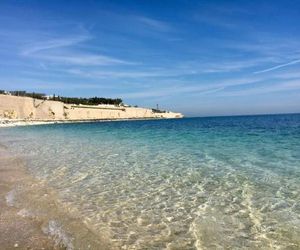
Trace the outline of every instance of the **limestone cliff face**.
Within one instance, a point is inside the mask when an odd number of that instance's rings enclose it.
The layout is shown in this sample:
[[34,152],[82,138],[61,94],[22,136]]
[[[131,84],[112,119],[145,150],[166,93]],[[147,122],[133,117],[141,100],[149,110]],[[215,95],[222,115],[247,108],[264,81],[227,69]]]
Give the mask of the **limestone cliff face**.
[[180,113],[168,112],[159,113],[155,112],[151,109],[130,107],[121,107],[110,105],[100,105],[96,106],[78,105],[65,104],[59,101],[41,100],[28,97],[23,97],[4,95],[0,95],[0,118],[17,119],[40,120],[72,120],[107,119],[131,119],[154,118],[181,118],[184,116]]

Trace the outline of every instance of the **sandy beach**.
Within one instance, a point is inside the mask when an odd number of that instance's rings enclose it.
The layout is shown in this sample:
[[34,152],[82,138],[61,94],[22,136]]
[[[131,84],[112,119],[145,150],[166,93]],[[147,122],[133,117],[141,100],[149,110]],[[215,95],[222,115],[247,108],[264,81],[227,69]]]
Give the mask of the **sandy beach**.
[[109,244],[102,239],[101,236],[97,236],[74,214],[68,213],[67,208],[60,204],[56,196],[55,192],[31,176],[27,171],[23,160],[11,154],[5,147],[0,145],[0,221],[0,243],[1,249],[52,249],[56,250],[65,249],[110,249]]
[[82,1],[52,0],[18,1],[0,0],[0,250],[232,250],[300,250],[300,1],[196,1],[136,1],[92,0]]
[[5,127],[25,126],[32,125],[40,125],[49,124],[60,123],[56,121],[55,122],[51,121],[38,121],[22,120],[4,119],[0,119],[0,128]]
[[12,157],[4,147],[0,147],[0,173],[1,171],[0,180],[0,244],[3,249],[64,249],[56,245],[54,241],[41,231],[41,221],[25,216],[18,207],[14,206],[13,202],[14,199],[12,191],[15,186],[23,183],[29,181],[30,177],[25,173],[20,160]]
[[106,122],[130,121],[147,120],[152,120],[167,119],[165,118],[139,118],[109,119],[97,119],[77,120],[34,120],[14,119],[4,119],[0,118],[0,128],[12,127],[23,126],[45,125],[54,124],[62,124],[77,123]]
[[[14,119],[1,119],[0,117],[0,128],[11,127],[21,126],[42,125],[52,124],[71,123],[92,122],[96,122],[100,120],[74,120],[69,121],[59,120],[54,121],[52,120],[32,120]],[[103,119],[102,121],[104,121]]]

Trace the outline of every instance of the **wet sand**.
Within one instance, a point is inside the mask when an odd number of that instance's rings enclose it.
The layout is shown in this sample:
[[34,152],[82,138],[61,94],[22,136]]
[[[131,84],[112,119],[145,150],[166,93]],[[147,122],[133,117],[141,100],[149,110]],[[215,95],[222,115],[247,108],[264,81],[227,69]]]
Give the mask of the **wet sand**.
[[22,168],[20,160],[17,159],[10,156],[4,147],[0,147],[0,223],[0,245],[2,249],[64,249],[56,245],[54,241],[42,232],[41,227],[41,221],[21,215],[19,209],[11,204],[12,200],[7,195],[14,187],[14,186],[27,180],[28,178]]
[[94,123],[101,122],[115,122],[128,121],[147,120],[151,120],[166,119],[164,118],[136,118],[108,119],[90,119],[78,120],[80,119],[74,120],[36,120],[16,119],[4,119],[0,117],[0,128],[12,127],[21,126],[28,126],[43,125],[56,124],[60,124],[87,123],[96,122]]
[[93,232],[87,225],[82,222],[82,218],[74,213],[69,213],[68,208],[59,202],[54,191],[41,182],[32,177],[27,171],[23,160],[11,154],[6,147],[0,145],[0,242],[1,249],[52,249],[56,250],[67,249],[113,249],[100,232]]

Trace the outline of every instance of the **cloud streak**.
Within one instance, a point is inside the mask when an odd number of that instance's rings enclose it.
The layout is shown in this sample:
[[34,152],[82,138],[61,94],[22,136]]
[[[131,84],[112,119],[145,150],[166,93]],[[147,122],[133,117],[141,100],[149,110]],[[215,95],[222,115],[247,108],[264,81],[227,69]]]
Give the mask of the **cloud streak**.
[[174,96],[184,94],[201,96],[199,95],[209,95],[217,93],[216,96],[241,96],[266,94],[276,92],[281,92],[295,90],[300,90],[300,77],[298,78],[291,77],[285,76],[278,75],[272,79],[274,83],[268,84],[264,81],[270,79],[266,76],[257,76],[226,79],[220,81],[216,81],[204,82],[195,82],[191,85],[187,85],[183,82],[178,81],[168,85],[155,90],[152,88],[145,88],[136,92],[124,93],[120,94],[125,98],[133,99],[146,98],[152,98]]
[[281,82],[276,84],[268,85],[249,89],[234,91],[230,91],[219,94],[222,96],[226,96],[230,97],[237,96],[247,96],[256,95],[267,94],[277,92],[282,92],[294,90],[300,90],[300,82],[299,80],[295,80],[293,81]]
[[[161,78],[160,80],[168,78],[173,79],[178,77],[191,76],[199,76],[205,74],[225,73],[234,72],[241,72],[241,71],[261,64],[268,59],[255,59],[253,60],[239,60],[219,62],[218,63],[214,62],[189,62],[181,63],[177,65],[173,65],[169,68],[164,67],[160,68],[150,68],[146,67],[140,68],[135,67],[134,69],[114,69],[98,70],[86,68],[82,69],[76,68],[64,70],[64,72],[84,78],[97,79],[140,79]],[[130,64],[123,61],[112,61],[112,65],[114,63]],[[68,60],[71,58],[64,58],[64,60]],[[92,63],[93,59],[88,62]]]
[[50,62],[58,64],[76,65],[83,66],[89,66],[106,65],[127,64],[129,65],[134,63],[107,56],[94,54],[65,53],[63,54],[48,54],[38,55],[34,56],[34,57]]
[[300,63],[300,59],[296,60],[286,63],[278,65],[273,67],[258,71],[254,72],[254,74],[258,74],[272,71],[285,67],[293,65]]
[[88,36],[80,36],[76,37],[70,38],[65,38],[55,39],[48,41],[44,41],[44,42],[32,45],[28,48],[23,50],[21,53],[21,54],[26,56],[27,55],[33,54],[41,51],[55,49],[64,47],[68,47],[88,40],[91,38]]
[[84,36],[54,39],[49,41],[45,41],[41,43],[34,44],[28,47],[21,52],[21,56],[23,56],[31,58],[58,64],[76,65],[87,66],[106,65],[127,64],[134,64],[134,63],[123,60],[105,55],[79,52],[75,49],[75,51],[73,47],[78,44],[84,42],[91,39],[91,36],[84,35]]

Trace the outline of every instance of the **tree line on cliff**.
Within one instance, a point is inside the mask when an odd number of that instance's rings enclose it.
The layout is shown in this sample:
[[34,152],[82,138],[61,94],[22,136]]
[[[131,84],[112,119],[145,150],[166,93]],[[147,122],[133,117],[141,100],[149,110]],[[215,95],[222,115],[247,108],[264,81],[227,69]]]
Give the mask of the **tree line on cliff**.
[[55,94],[51,96],[47,96],[47,95],[43,93],[39,93],[22,91],[8,91],[0,90],[0,94],[3,94],[16,96],[31,97],[37,99],[41,99],[46,100],[44,99],[50,100],[59,101],[70,104],[75,104],[80,105],[78,104],[87,105],[110,104],[111,105],[121,105],[123,101],[119,98],[112,98],[94,97],[88,98],[74,97],[70,97],[56,96]]

